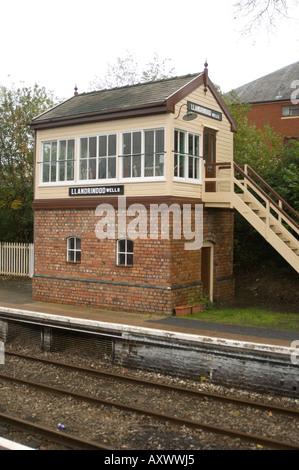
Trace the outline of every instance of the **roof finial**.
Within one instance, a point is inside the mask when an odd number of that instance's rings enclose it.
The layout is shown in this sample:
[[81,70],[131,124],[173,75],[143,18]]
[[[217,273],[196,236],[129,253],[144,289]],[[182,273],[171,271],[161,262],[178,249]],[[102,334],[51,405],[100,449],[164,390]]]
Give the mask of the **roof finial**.
[[77,84],[75,84],[74,92],[74,96],[77,96],[78,95],[78,91]]
[[206,94],[208,90],[207,86],[208,78],[208,67],[207,58],[204,65],[205,66],[204,73],[204,91]]

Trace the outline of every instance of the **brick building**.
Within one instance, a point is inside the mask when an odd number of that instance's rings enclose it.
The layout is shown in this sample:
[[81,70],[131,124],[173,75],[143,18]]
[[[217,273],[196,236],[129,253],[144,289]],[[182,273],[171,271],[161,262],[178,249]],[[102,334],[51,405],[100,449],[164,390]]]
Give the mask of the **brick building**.
[[251,110],[248,116],[250,121],[252,121],[259,129],[268,123],[277,133],[281,134],[284,141],[291,139],[299,140],[299,61],[279,70],[255,80],[236,89],[235,91],[242,102],[251,104]]
[[[36,145],[34,195],[35,270],[33,280],[33,298],[41,300],[137,311],[173,314],[174,307],[204,293],[211,299],[231,299],[234,294],[233,263],[233,211],[228,203],[205,205],[203,213],[203,237],[199,248],[193,249],[191,236],[185,237],[183,211],[190,215],[192,236],[201,220],[196,215],[196,208],[203,208],[202,185],[205,176],[203,158],[209,163],[233,161],[233,133],[236,129],[233,119],[209,78],[206,68],[203,73],[108,90],[75,95],[70,99],[35,118],[30,125],[35,131]],[[158,208],[158,216],[155,233],[151,225],[151,212]],[[138,209],[143,209],[144,222],[136,226]],[[125,228],[119,223],[124,204],[126,208]],[[169,222],[167,238],[161,230],[166,218]],[[107,232],[107,238],[98,235],[100,229]],[[174,233],[179,227],[182,235],[174,237]],[[135,228],[128,237],[132,222]],[[100,211],[108,204],[108,212]],[[146,235],[141,233],[141,225]]]
[[[233,229],[234,209],[238,209],[260,232],[262,223],[245,198],[254,196],[249,192],[250,180],[243,184],[235,177],[236,166],[233,161],[233,135],[236,130],[236,124],[212,83],[206,67],[202,73],[90,93],[78,94],[34,119],[30,125],[35,131],[34,222],[35,266],[33,280],[33,298],[45,301],[95,306],[103,308],[173,315],[175,307],[196,300],[203,293],[213,301],[233,299],[234,294],[233,255]],[[290,262],[298,262],[289,242]]]

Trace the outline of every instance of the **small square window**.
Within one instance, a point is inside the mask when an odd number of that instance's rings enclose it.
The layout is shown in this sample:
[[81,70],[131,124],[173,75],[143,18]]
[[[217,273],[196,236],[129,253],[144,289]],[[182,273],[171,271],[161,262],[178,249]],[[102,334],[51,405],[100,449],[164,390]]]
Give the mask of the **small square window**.
[[81,238],[71,237],[67,239],[67,261],[75,263],[76,262],[81,262]]
[[117,264],[120,266],[133,266],[133,240],[123,239],[122,240],[118,240],[117,245]]

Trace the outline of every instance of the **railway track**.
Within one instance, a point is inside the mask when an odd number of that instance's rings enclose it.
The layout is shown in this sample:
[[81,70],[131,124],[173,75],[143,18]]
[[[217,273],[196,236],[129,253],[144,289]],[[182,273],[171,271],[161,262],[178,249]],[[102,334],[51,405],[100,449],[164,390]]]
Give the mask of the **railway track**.
[[[140,407],[121,402],[117,400],[109,400],[88,394],[76,392],[67,389],[38,382],[23,377],[13,376],[6,374],[0,374],[0,380],[9,382],[23,386],[38,389],[48,394],[58,394],[64,397],[68,396],[77,401],[107,408],[116,408],[124,413],[137,414],[143,417],[145,416],[152,420],[170,424],[179,427],[185,427],[186,429],[199,430],[216,435],[225,436],[233,439],[237,439],[268,449],[299,450],[299,444],[245,432],[239,430],[208,423],[204,421],[195,420],[159,411],[149,408]],[[137,387],[142,387],[142,391],[147,387],[158,389],[166,395],[175,393],[183,396],[187,400],[195,397],[212,401],[220,401],[226,404],[232,404],[239,407],[246,407],[252,409],[265,411],[270,414],[276,413],[281,415],[285,415],[297,420],[299,416],[299,410],[280,407],[267,404],[238,399],[204,391],[186,389],[181,387],[146,380],[142,380],[138,378],[114,374],[84,367],[80,367],[47,359],[7,352],[5,357],[17,358],[24,361],[39,362],[50,367],[62,368],[64,370],[81,374],[86,377],[88,375],[115,383],[122,382],[126,382]],[[88,441],[81,445],[92,445],[92,442]],[[100,448],[112,449],[104,444]],[[62,435],[59,432],[57,438]]]
[[0,413],[0,422],[6,424],[11,427],[21,431],[26,434],[42,436],[48,441],[58,444],[72,450],[113,450],[113,449],[103,444],[97,443],[80,438],[67,434],[63,434],[60,432],[52,429],[48,427],[33,423],[28,420],[26,420],[2,413]]

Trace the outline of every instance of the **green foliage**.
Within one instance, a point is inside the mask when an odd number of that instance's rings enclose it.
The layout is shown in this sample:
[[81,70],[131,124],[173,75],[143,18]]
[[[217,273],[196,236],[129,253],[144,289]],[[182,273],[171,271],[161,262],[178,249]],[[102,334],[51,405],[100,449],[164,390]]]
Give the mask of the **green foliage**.
[[[291,141],[284,146],[282,136],[276,133],[268,124],[261,129],[257,129],[254,123],[249,121],[248,116],[250,105],[244,104],[239,101],[234,92],[224,98],[238,126],[238,131],[234,137],[234,159],[237,164],[247,164],[251,167],[295,210],[299,211],[299,142]],[[264,265],[286,270],[291,269],[282,258],[248,223],[243,217],[235,213],[235,235],[234,239],[235,247],[235,263],[236,267]]]
[[53,98],[44,89],[36,85],[32,88],[19,88],[8,89],[3,86],[0,90],[0,221],[0,241],[29,242],[33,240],[33,213],[32,209],[33,193],[33,165],[34,135],[29,126],[29,122],[37,115],[53,105]]

